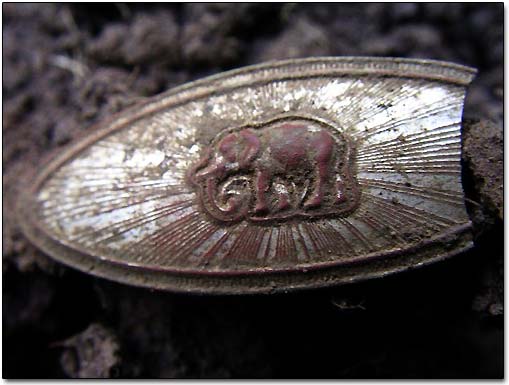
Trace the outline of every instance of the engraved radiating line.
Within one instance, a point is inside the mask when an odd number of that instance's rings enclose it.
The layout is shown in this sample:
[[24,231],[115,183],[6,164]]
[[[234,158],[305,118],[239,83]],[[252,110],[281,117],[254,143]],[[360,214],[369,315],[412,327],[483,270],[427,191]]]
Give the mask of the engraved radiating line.
[[287,226],[285,226],[286,232],[286,241],[288,245],[289,253],[288,257],[290,260],[290,258],[298,260],[298,250],[295,242],[295,238],[292,224]]
[[265,228],[259,228],[258,230],[258,234],[255,242],[253,248],[255,250],[254,255],[255,258],[258,258],[260,252],[261,246],[266,235],[267,231]]
[[456,132],[453,134],[441,135],[439,134],[413,140],[401,139],[397,137],[378,146],[372,146],[368,149],[364,148],[359,149],[357,156],[357,160],[370,160],[387,157],[399,156],[418,155],[433,153],[439,154],[446,151],[460,150],[460,133]]
[[322,256],[323,251],[325,248],[323,244],[322,245],[322,241],[316,233],[313,227],[305,223],[304,222],[303,226],[306,233],[311,241],[311,242],[316,253]]
[[256,235],[255,229],[247,225],[238,236],[236,241],[234,245],[229,249],[228,257],[236,258],[237,259],[241,258],[250,257],[249,253],[252,240]]
[[382,209],[390,211],[394,215],[398,215],[406,217],[406,218],[415,220],[422,224],[426,225],[430,222],[432,222],[436,225],[443,227],[448,227],[455,224],[462,223],[460,222],[454,221],[426,211],[415,208],[399,202],[395,208],[395,204],[385,199],[376,196],[372,194],[366,193],[371,196],[371,199],[373,204],[381,206]]
[[[364,162],[358,162],[359,167],[361,164],[364,168],[389,167],[399,164],[405,165],[405,167],[410,166],[416,166],[420,165],[431,166],[444,164],[445,165],[457,163],[459,162],[459,157],[456,155],[450,157],[446,157],[442,156],[440,159],[436,160],[432,158],[425,157],[420,159],[410,159],[402,157],[400,158],[388,158],[376,161]],[[383,165],[388,162],[387,166]]]
[[136,259],[138,261],[142,259],[145,264],[157,259],[156,250],[159,245],[164,245],[170,239],[176,239],[180,233],[185,233],[190,228],[195,229],[200,223],[200,213],[193,211],[179,218],[168,225],[166,225],[156,231],[155,233],[145,237],[133,244],[128,244],[123,247],[122,250],[128,252],[137,251],[138,255]]
[[413,167],[422,165],[431,167],[439,165],[448,166],[453,166],[457,163],[459,165],[460,154],[459,152],[455,154],[443,154],[427,156],[415,157],[404,156],[398,157],[396,156],[384,158],[380,158],[367,161],[360,161],[357,163],[362,169],[371,168],[388,168],[386,167],[394,168],[400,166],[404,168],[408,167],[410,169]]
[[188,263],[188,258],[192,255],[193,251],[199,248],[219,230],[218,226],[205,221],[204,220],[203,227],[198,231],[193,231],[191,236],[186,238],[185,242],[181,238],[178,245],[175,249],[175,253],[172,257],[172,261],[179,259],[183,259]]
[[206,221],[202,221],[198,231],[193,229],[189,235],[186,239],[180,238],[178,240],[176,249],[175,258],[183,257],[188,258],[192,254],[193,250],[197,250],[199,248],[213,235],[219,230],[218,226]]
[[[77,237],[72,237],[71,240],[80,240],[90,235],[104,232],[105,230],[109,230],[117,228],[121,228],[122,225],[126,225],[129,226],[133,224],[137,224],[141,222],[143,226],[143,224],[151,220],[155,220],[162,216],[166,215],[174,210],[178,211],[182,208],[185,208],[191,205],[192,201],[191,199],[182,201],[176,202],[163,206],[154,209],[147,212],[143,216],[136,218],[129,218],[125,220],[112,224],[85,232],[80,233]],[[179,207],[177,206],[183,203],[183,207]]]
[[177,219],[169,224],[162,227],[151,235],[144,238],[132,245],[131,244],[124,246],[125,250],[130,250],[137,249],[140,253],[136,260],[150,261],[154,254],[154,250],[160,245],[168,241],[168,239],[174,239],[179,236],[180,233],[185,233],[188,229],[197,227],[201,221],[201,217],[200,213],[196,211],[192,211],[192,212]]
[[446,174],[457,174],[461,173],[461,168],[459,164],[457,167],[451,167],[453,166],[446,167],[438,165],[420,166],[402,166],[397,164],[393,168],[392,166],[378,167],[359,167],[359,171],[368,172],[391,173],[407,173]]
[[[348,97],[350,92],[353,90],[353,94],[356,95],[357,93],[356,87],[358,89],[359,84],[363,84],[360,78],[350,81],[350,83],[348,86],[341,95],[336,96],[339,97]],[[346,113],[353,108],[354,108],[353,103],[341,110]],[[347,116],[349,115],[344,115]]]
[[[400,213],[395,214],[394,212],[390,213],[386,210],[377,208],[371,210],[369,214],[372,218],[370,218],[381,223],[391,229],[392,229],[393,233],[381,232],[387,239],[396,238],[401,243],[409,243],[409,239],[402,238],[402,232],[406,229],[413,228],[417,225],[419,229],[423,230],[426,229],[432,229],[435,233],[446,227],[442,225],[432,225],[432,221],[423,222],[414,218],[406,218],[407,221],[398,220],[397,216],[401,217]],[[360,217],[364,217],[364,213],[360,213]]]
[[172,214],[186,208],[190,207],[193,203],[193,199],[188,199],[177,202],[172,202],[171,204],[154,209],[149,211],[140,217],[138,218],[129,218],[125,220],[96,229],[78,234],[77,238],[72,236],[71,240],[76,241],[81,240],[85,237],[95,234],[100,234],[108,230],[119,230],[121,231],[111,236],[108,236],[102,239],[97,240],[96,243],[102,242],[102,241],[113,238],[121,234],[167,215]]
[[[388,81],[378,82],[372,82],[367,88],[355,89],[353,90],[352,101],[347,108],[343,109],[342,112],[345,116],[350,116],[350,112],[358,109],[359,104],[354,102],[357,100],[361,100],[367,95],[374,98],[380,99],[381,102],[386,94],[389,100],[389,96],[393,96],[394,92],[390,92],[386,89],[393,85],[394,85],[396,89],[396,85],[399,81],[396,79],[392,79]],[[383,108],[376,109],[374,106],[368,110],[365,110],[358,116],[363,118],[373,116],[379,113]],[[346,119],[345,124],[350,124],[354,119]],[[361,79],[357,79],[355,83],[356,83]],[[342,96],[347,96],[345,91],[345,94]],[[374,109],[376,112],[372,113]]]
[[304,223],[303,228],[307,234],[313,245],[315,252],[322,256],[328,256],[328,252],[339,248],[343,246],[351,252],[354,252],[352,245],[335,229],[331,226],[326,226],[326,223],[322,224],[322,229],[319,229],[317,226]]
[[140,218],[134,218],[125,220],[103,228],[103,229],[94,231],[93,234],[97,233],[98,234],[106,230],[110,230],[114,229],[115,231],[112,235],[102,238],[95,240],[95,244],[103,243],[114,239],[120,235],[130,231],[136,228],[143,226],[148,223],[159,219],[165,216],[173,214],[190,207],[193,204],[190,202],[189,204],[178,207],[177,205],[170,205],[174,207],[172,207],[163,211],[159,210],[155,213],[149,215],[145,215]]
[[288,229],[286,226],[282,226],[281,228],[280,226],[280,234],[281,234],[279,246],[280,253],[279,254],[277,250],[275,255],[279,255],[279,260],[287,260],[290,258],[291,254],[291,245],[289,240]]
[[[142,147],[145,149],[155,150],[160,151],[160,150],[152,145],[152,144],[140,146],[139,133],[139,126],[134,129],[122,131],[116,134],[124,134],[119,139],[125,142],[111,141],[106,139],[102,139],[94,143],[89,149],[91,153],[86,157],[94,158],[98,155],[94,153],[94,149],[97,147],[124,153],[137,150],[138,148]],[[137,138],[131,138],[127,139],[125,133],[129,132],[137,135]],[[145,130],[146,129],[157,127],[157,122],[152,122],[149,126],[145,126]]]
[[284,84],[284,82],[278,81],[274,82],[271,82],[267,84],[264,88],[264,92],[267,99],[268,100],[272,100],[276,101],[280,100],[281,96],[280,87],[281,89]]
[[[130,190],[135,191],[141,189],[160,187],[173,186],[177,185],[173,182],[166,181],[145,179],[143,180],[123,180],[131,177],[126,176],[125,178],[114,178],[108,179],[106,177],[99,178],[95,181],[90,181],[80,180],[70,187],[65,186],[66,188],[74,190],[86,188],[90,193],[106,191]],[[47,185],[52,189],[61,189],[62,183]],[[71,178],[67,178],[66,181],[72,180]]]
[[[457,108],[457,104],[449,104],[450,100],[453,96],[448,94],[447,96],[439,100],[429,103],[420,105],[415,109],[409,110],[406,117],[395,118],[393,117],[389,119],[384,123],[370,128],[362,133],[362,136],[371,136],[396,127],[405,123],[406,122],[425,117],[429,117],[448,110],[450,109]],[[352,127],[356,126],[367,120],[360,118]],[[424,89],[421,87],[416,87],[416,91],[420,92]],[[399,104],[398,100],[394,105]],[[412,96],[418,92],[414,92]],[[430,87],[425,88],[430,90]]]
[[[192,191],[184,187],[179,188],[172,186],[165,187],[161,186],[156,188],[137,190],[132,190],[122,189],[118,191],[113,190],[109,190],[105,192],[97,193],[87,193],[79,194],[79,190],[75,192],[78,194],[67,194],[60,196],[58,200],[53,203],[44,202],[42,206],[43,211],[48,215],[52,215],[56,213],[78,211],[82,208],[90,205],[95,206],[103,205],[107,203],[112,203],[123,200],[128,202],[131,198],[135,203],[137,198],[145,199],[156,195],[161,196],[176,196],[180,195],[191,194]],[[50,194],[55,193],[50,190]]]
[[422,220],[422,216],[412,215],[409,214],[405,211],[396,209],[396,208],[387,205],[379,204],[376,202],[372,202],[371,209],[370,211],[378,217],[388,222],[396,224],[398,221],[400,229],[404,230],[410,227],[411,228],[417,225],[421,228],[428,228],[433,227],[435,230],[449,227],[440,221],[433,219]]
[[138,166],[116,165],[98,166],[82,165],[71,163],[61,169],[60,173],[72,171],[72,172],[77,171],[81,171],[86,172],[84,171],[90,170],[96,173],[101,171],[105,174],[109,174],[113,169],[113,171],[117,170],[128,170],[143,171],[149,167]]
[[140,173],[148,169],[153,169],[158,167],[154,166],[139,166],[117,165],[105,165],[99,166],[79,165],[72,163],[59,170],[59,172],[54,176],[59,179],[64,178],[70,174],[83,174],[92,176],[116,174]]
[[[130,185],[122,186],[116,185],[112,187],[107,189],[105,188],[97,189],[97,191],[90,190],[86,190],[80,195],[83,196],[83,195],[92,198],[92,197],[101,196],[113,193],[120,193],[124,192],[134,194],[142,192],[150,191],[154,190],[165,191],[176,194],[180,193],[191,192],[191,190],[186,186],[178,184],[166,183],[160,183],[151,185],[135,186]],[[70,194],[64,194],[67,196],[73,196]]]
[[[166,135],[168,131],[173,129],[173,134],[180,130],[180,135],[182,135],[194,142],[194,134],[193,129],[188,130],[186,129],[182,129],[182,127],[196,127],[196,116],[194,112],[196,108],[196,103],[188,103],[190,104],[185,104],[165,113],[154,115],[152,124],[154,132],[156,131],[155,135]],[[175,141],[173,141],[166,144],[168,152],[179,153],[182,151],[174,151],[178,148],[188,150],[182,145]],[[184,151],[183,155],[191,155]]]
[[159,231],[157,237],[151,237],[144,242],[140,244],[140,250],[147,250],[143,253],[145,254],[144,261],[148,263],[157,261],[164,257],[168,260],[172,260],[177,258],[177,254],[169,255],[170,251],[180,250],[186,243],[190,239],[196,234],[199,234],[200,229],[207,227],[207,223],[203,221],[200,215],[196,212],[191,213],[171,223],[170,226],[165,226],[164,231],[165,232]]
[[[151,201],[165,198],[168,194],[161,194],[150,197],[143,197],[143,199],[133,202],[129,202],[123,197],[118,204],[112,204],[119,200],[104,202],[96,202],[92,201],[91,203],[83,204],[78,207],[70,207],[74,208],[71,210],[65,207],[62,208],[61,212],[58,212],[58,208],[49,212],[44,209],[42,217],[47,221],[58,221],[79,216],[88,213],[93,210],[90,216],[96,217],[96,216],[112,212],[119,209],[139,205]],[[108,206],[103,207],[104,203],[108,203]]]
[[[66,219],[88,213],[91,210],[93,210],[93,216],[109,213],[119,209],[136,206],[140,205],[147,202],[160,200],[170,196],[184,195],[190,192],[178,193],[172,193],[164,190],[155,195],[155,192],[149,192],[136,200],[129,200],[135,197],[129,194],[128,196],[112,198],[103,200],[92,200],[88,203],[84,203],[75,206],[71,205],[64,205],[59,212],[58,207],[56,207],[52,210],[43,209],[43,217],[47,220],[52,220],[50,221]],[[106,203],[107,207],[103,207]]]
[[[380,219],[398,233],[397,235],[400,240],[399,233],[402,229],[410,228],[417,225],[421,228],[435,227],[435,230],[449,227],[443,221],[428,217],[423,218],[423,216],[415,213],[410,214],[405,210],[400,207],[394,207],[393,203],[389,202],[382,198],[377,197],[374,199],[366,200],[366,206],[358,213],[361,215],[367,214],[375,218]],[[406,242],[403,238],[402,240]]]
[[[155,263],[163,258],[165,258],[167,262],[174,261],[179,258],[185,253],[195,248],[197,241],[199,243],[203,236],[210,231],[214,232],[217,231],[217,226],[213,226],[208,222],[198,219],[193,227],[174,235],[172,238],[164,242],[157,244],[152,251],[151,256],[145,259],[148,262]],[[189,257],[190,253],[185,256]]]
[[225,258],[234,258],[238,255],[237,250],[239,247],[244,241],[245,233],[249,230],[249,226],[245,223],[243,227],[237,234],[234,242],[226,253],[224,257]]
[[323,240],[325,246],[324,255],[327,255],[328,253],[332,253],[338,249],[339,249],[338,245],[337,244],[337,238],[333,236],[331,236],[331,232],[333,232],[335,236],[336,235],[334,231],[329,228],[326,227],[325,222],[320,229],[317,229],[317,233],[316,233],[319,238]]
[[[282,260],[287,260],[290,258],[291,254],[291,246],[289,238],[288,230],[288,226],[281,226],[280,229],[280,233],[281,235],[280,240],[280,244],[279,242],[280,248],[279,259]],[[278,254],[277,250],[275,254]]]
[[403,141],[397,137],[387,142],[385,142],[379,146],[377,145],[367,148],[360,148],[358,152],[358,159],[368,158],[369,159],[379,155],[392,154],[400,154],[402,151],[415,153],[424,152],[438,151],[442,149],[448,149],[449,147],[456,148],[460,146],[460,132],[453,133],[455,134],[439,135],[435,135],[423,138],[419,138],[414,140],[409,140],[403,139]]
[[374,249],[374,247],[370,240],[366,238],[358,228],[347,219],[345,218],[339,218],[338,220],[345,225],[346,229],[348,229],[352,235],[360,241],[366,249],[370,251]]
[[378,160],[357,162],[358,170],[373,169],[412,169],[417,166],[432,167],[440,166],[442,167],[453,168],[459,164],[459,152],[458,154],[444,155],[438,155],[424,156],[420,158],[400,157],[402,158],[383,158]]
[[[359,87],[359,85],[363,85],[364,81],[358,78],[353,81],[351,81],[349,85],[341,94],[336,96],[336,99],[345,98],[350,98],[352,102],[345,107],[341,107],[337,106],[336,109],[341,111],[341,114],[343,118],[343,125],[346,125],[350,121],[352,120],[347,117],[351,116],[350,112],[358,109],[359,104],[354,102],[359,99],[374,87],[376,86],[376,83],[372,83],[369,87],[369,89],[364,89]],[[336,113],[334,113],[333,118],[337,118]]]
[[417,147],[413,148],[398,148],[386,152],[384,149],[380,149],[379,152],[364,155],[356,159],[358,163],[381,162],[396,161],[403,161],[406,159],[413,159],[417,160],[428,159],[433,159],[441,157],[450,157],[454,155],[458,160],[461,152],[460,142],[452,143],[447,143],[443,142],[436,145],[431,146],[427,148],[421,148]]
[[[395,226],[393,221],[387,221],[388,217],[384,215],[379,212],[378,211],[376,217],[373,212],[368,211],[364,210],[360,211],[356,215],[356,217],[368,226],[372,228],[376,232],[384,236],[390,235],[390,233],[387,233],[387,229],[395,231],[400,231]],[[389,217],[391,220],[393,219]]]
[[[397,105],[400,103],[413,97],[424,89],[430,89],[432,85],[423,85],[417,86],[410,91],[401,92],[401,82],[397,79],[387,85],[384,83],[378,83],[382,86],[380,89],[378,94],[374,95],[379,99],[381,103],[389,103],[393,105]],[[351,114],[352,117],[356,117],[356,120],[352,119],[347,121],[345,124],[349,130],[365,121],[369,120],[387,109],[380,106],[373,106],[370,108],[364,110],[360,115]],[[367,88],[364,92],[360,92],[358,97],[356,98],[362,102],[366,95],[370,98],[371,97],[370,92],[371,88]],[[353,100],[350,109],[347,111],[354,111],[358,108],[358,104]],[[392,84],[393,91],[388,91],[388,90]]]
[[[89,207],[92,201],[92,205],[100,205],[121,200],[127,200],[124,198],[132,198],[136,196],[127,192],[114,194],[113,190],[108,194],[86,194],[85,197],[81,196],[70,196],[66,194],[58,198],[60,204],[56,202],[52,204],[47,204],[44,201],[43,208],[45,214],[50,215],[64,211],[72,211],[80,209],[84,207]],[[144,191],[145,193],[143,196],[155,195],[156,193],[160,195],[163,192],[167,192],[163,189],[159,189],[155,191]]]
[[205,259],[210,259],[210,258],[218,256],[218,253],[225,243],[230,237],[232,232],[228,231],[227,230],[216,243],[209,247],[209,248],[205,253],[204,252],[202,257]]
[[[367,96],[371,98],[376,98],[380,101],[379,105],[385,102],[395,105],[403,101],[412,97],[423,90],[431,88],[431,86],[426,86],[416,87],[410,92],[401,93],[400,89],[401,85],[399,79],[395,79],[388,82],[372,83],[369,87],[362,90],[358,90],[349,107],[342,112],[342,115],[347,116],[357,117],[357,120],[349,119],[345,119],[344,125],[347,127],[346,131],[348,131],[362,122],[372,118],[377,115],[386,110],[386,108],[375,106],[365,110],[358,115],[350,114],[351,111],[357,111],[359,104],[354,101],[360,100],[362,105],[362,100]],[[393,87],[393,91],[387,91],[392,85]],[[373,89],[377,89],[377,91],[373,93]]]
[[[134,197],[141,193],[150,194],[161,193],[165,193],[169,195],[179,195],[188,193],[192,193],[192,191],[186,187],[175,185],[169,185],[165,186],[158,186],[154,188],[146,189],[148,188],[130,190],[129,188],[121,188],[117,190],[113,189],[98,191],[86,191],[76,190],[74,194],[66,193],[59,197],[58,202],[51,203],[44,202],[44,208],[50,212],[55,208],[59,211],[69,206],[73,208],[76,208],[82,205],[76,204],[76,200],[83,201],[106,202],[110,200],[116,200],[125,197]],[[48,193],[55,193],[52,189]]]
[[441,202],[449,203],[454,205],[463,206],[463,195],[454,191],[434,189],[425,187],[413,186],[406,186],[403,184],[395,182],[391,182],[375,179],[369,179],[359,178],[358,181],[361,186],[366,186],[379,187],[391,191],[404,193],[410,195],[418,196]]
[[[266,233],[265,229],[251,228],[247,224],[238,234],[234,242],[231,246],[227,252],[224,257],[227,258],[235,258],[247,256],[257,257],[262,243]],[[269,253],[270,243],[270,237],[269,241],[265,250],[265,254]]]
[[[459,160],[459,153],[453,156],[448,153],[450,146],[446,143],[440,143],[440,147],[436,148],[435,155],[443,159],[436,160],[429,155],[423,154],[419,157],[408,157],[408,149],[417,150],[424,147],[430,143],[424,144],[420,143],[405,145],[399,144],[396,149],[387,154],[381,147],[375,154],[373,149],[369,151],[362,152],[357,161],[360,170],[386,172],[394,171],[398,172],[402,171],[413,172],[420,171],[425,172],[458,173],[460,168]],[[398,140],[394,138],[394,143]],[[391,158],[390,154],[394,154]]]
[[364,156],[379,154],[382,149],[384,153],[390,153],[391,150],[395,151],[399,149],[416,150],[421,148],[425,148],[437,146],[444,141],[456,139],[455,142],[459,140],[460,135],[459,128],[459,122],[454,122],[454,123],[430,129],[426,131],[413,134],[405,135],[403,140],[399,137],[371,144],[368,143],[358,150],[358,157],[360,158]]
[[[91,188],[88,189],[78,188],[72,190],[73,193],[69,192],[62,194],[60,203],[64,202],[68,199],[71,203],[77,199],[87,198],[96,200],[103,197],[107,197],[111,195],[127,194],[131,195],[145,192],[156,191],[165,191],[169,193],[174,193],[191,192],[188,188],[182,185],[168,184],[153,186],[149,188],[145,187],[141,188],[137,187],[133,188],[130,186],[111,186],[107,189],[102,189],[95,191]],[[58,202],[55,202],[50,205],[45,205],[45,207],[52,207],[56,206]],[[57,193],[52,189],[47,191],[50,193]]]
[[252,241],[250,247],[252,251],[253,258],[258,258],[259,252],[265,236],[265,229],[263,228],[257,227],[255,232],[255,236]]
[[390,154],[386,153],[380,153],[376,155],[366,156],[357,160],[357,164],[369,165],[374,163],[395,162],[420,161],[429,160],[434,161],[442,159],[447,160],[458,160],[461,154],[460,147],[459,145],[451,146],[450,145],[444,146],[444,145],[439,148],[422,151],[408,152],[403,150],[391,152]]
[[[140,180],[135,180],[126,175],[125,177],[119,178],[112,176],[105,176],[98,178],[94,181],[90,180],[86,181],[78,178],[72,186],[64,186],[65,188],[75,192],[85,191],[86,194],[90,193],[91,194],[111,191],[128,190],[134,191],[147,188],[162,187],[181,186],[182,184],[176,184],[170,181],[156,180],[148,178]],[[63,183],[67,183],[76,178],[69,177],[62,179],[62,182],[48,184],[44,187],[48,190],[60,190]],[[128,178],[130,180],[124,180]]]
[[428,226],[431,223],[442,228],[447,227],[442,221],[438,221],[432,218],[415,213],[410,213],[401,207],[395,208],[393,203],[392,203],[378,197],[379,200],[376,199],[371,202],[374,207],[372,210],[380,215],[385,215],[382,213],[386,213],[394,218],[398,218],[402,222],[413,225],[418,224],[424,227]]
[[327,238],[334,250],[336,250],[343,247],[348,249],[352,252],[354,251],[353,248],[343,236],[333,225],[327,222],[323,224],[323,235]]
[[[427,127],[423,127],[423,130],[418,131],[409,133],[404,135],[406,142],[419,141],[423,140],[423,138],[431,138],[440,137],[444,135],[457,135],[461,125],[461,120],[459,119],[448,123],[437,126]],[[370,144],[365,148],[382,146],[386,144],[390,145],[393,139],[389,139],[387,140],[378,142]]]
[[264,261],[268,260],[270,257],[271,246],[273,234],[274,229],[272,228],[270,228],[269,238],[268,239],[264,255]]
[[[346,105],[343,99],[348,98],[353,101],[356,101],[355,94],[356,90],[353,88],[358,86],[363,81],[360,79],[355,79],[354,81],[350,81],[347,88],[339,94],[334,97],[335,101],[331,103],[331,97],[328,96],[324,98],[321,92],[324,86],[323,82],[318,83],[315,90],[306,93],[307,103],[311,103],[316,109],[317,100],[321,100],[320,115],[323,119],[326,119],[330,122],[337,122],[338,118],[338,114],[340,114],[343,124],[343,120],[348,121],[348,114],[346,111],[350,109],[353,102]],[[338,127],[338,130],[342,132],[342,128]],[[298,111],[299,106],[295,107]],[[347,78],[348,80],[352,80],[351,78]],[[357,91],[362,93],[362,90]]]
[[276,243],[274,259],[275,258],[281,261],[282,257],[282,252],[284,233],[283,235],[282,229],[280,226],[277,230]]
[[193,211],[188,214],[183,216],[168,224],[163,226],[151,235],[141,240],[138,245],[145,247],[154,246],[165,243],[169,238],[173,238],[180,233],[186,231],[190,227],[196,225],[201,216],[198,211]]
[[301,225],[299,224],[296,225],[296,230],[299,237],[299,242],[303,250],[307,261],[308,261],[311,259],[309,250],[304,237],[301,230]]
[[153,190],[167,191],[169,193],[173,193],[190,192],[186,185],[171,183],[167,181],[150,181],[144,180],[140,182],[130,183],[109,180],[103,183],[90,185],[86,184],[81,181],[74,186],[69,187],[70,191],[60,192],[61,185],[53,186],[46,186],[46,192],[53,193],[59,192],[60,197],[58,201],[44,203],[45,208],[57,207],[60,211],[63,202],[74,202],[78,197],[81,201],[84,197],[96,200],[100,198],[121,193],[134,193],[145,192]]
[[258,255],[259,249],[263,240],[264,232],[263,234],[263,230],[257,227],[253,227],[255,228],[250,229],[247,235],[245,240],[244,245],[239,251],[239,256],[246,256],[252,258],[256,258]]
[[[401,242],[404,242],[404,240],[399,233],[400,229],[394,226],[393,222],[389,221],[387,216],[381,215],[378,211],[378,218],[371,212],[362,211],[357,214],[357,218],[370,227],[377,233],[380,234],[385,238],[393,240],[396,238]],[[393,234],[387,231],[387,229],[392,230]]]
[[381,206],[375,204],[377,203],[370,200],[366,200],[366,206],[363,212],[367,212],[374,215],[376,217],[380,217],[385,219],[388,218],[396,225],[404,227],[409,225],[409,224],[413,225],[416,223],[422,223],[413,216],[408,217],[403,215],[399,212],[395,210],[391,211]]
[[251,257],[250,253],[252,253],[252,245],[257,235],[257,229],[255,228],[249,228],[248,232],[244,240],[244,242],[242,242],[241,247],[238,251],[239,254],[237,256],[238,258],[245,257]]
[[137,174],[147,180],[150,179],[146,176],[140,175],[147,171],[154,171],[147,168],[127,169],[129,168],[117,169],[111,167],[111,170],[104,170],[104,166],[102,169],[90,170],[84,171],[86,170],[77,169],[73,167],[62,170],[53,176],[45,185],[60,184],[70,179],[78,179],[81,181],[110,181],[111,178],[133,178]]
[[[324,223],[319,231],[319,233],[326,241],[327,246],[328,244],[326,251],[330,253],[334,253],[336,251],[340,248],[338,244],[337,232],[332,228],[328,226]],[[327,253],[324,254],[327,255]]]
[[423,111],[419,114],[416,114],[407,118],[393,119],[387,122],[372,128],[362,133],[362,139],[366,140],[371,137],[386,131],[393,130],[398,127],[406,124],[415,120],[423,118],[430,117],[446,112],[450,110],[454,110],[458,108],[457,104],[452,104]]
[[[133,187],[152,186],[161,184],[162,185],[170,183],[166,181],[145,176],[137,177],[127,174],[125,174],[118,178],[110,179],[108,175],[103,175],[98,177],[92,176],[89,178],[74,178],[75,179],[79,179],[79,187],[111,186],[115,184]],[[62,181],[65,182],[73,178],[73,175],[65,175],[60,177],[53,177],[50,182],[46,183],[46,186],[59,188],[62,184]],[[58,184],[54,182],[58,180]],[[89,183],[94,182],[96,183]]]

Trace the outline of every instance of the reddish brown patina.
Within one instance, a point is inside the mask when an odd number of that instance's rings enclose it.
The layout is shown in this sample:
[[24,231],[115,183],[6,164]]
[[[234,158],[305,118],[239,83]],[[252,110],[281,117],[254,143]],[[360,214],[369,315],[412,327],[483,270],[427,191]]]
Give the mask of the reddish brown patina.
[[309,119],[297,118],[286,118],[273,121],[257,126],[242,127],[222,133],[214,141],[206,153],[190,171],[189,180],[198,190],[198,196],[205,211],[215,219],[224,222],[234,222],[244,219],[255,221],[276,220],[288,219],[298,217],[318,217],[334,215],[344,215],[352,211],[358,205],[359,193],[353,174],[354,158],[351,143],[339,131],[320,122]]

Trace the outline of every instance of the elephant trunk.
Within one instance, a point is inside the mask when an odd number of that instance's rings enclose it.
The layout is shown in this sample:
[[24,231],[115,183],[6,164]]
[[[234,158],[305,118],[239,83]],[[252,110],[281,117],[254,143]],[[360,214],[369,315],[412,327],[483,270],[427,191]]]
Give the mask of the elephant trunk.
[[[218,178],[211,177],[206,180],[205,191],[202,191],[203,195],[202,194],[203,205],[212,217],[224,222],[236,222],[244,218],[247,214],[249,207],[249,201],[236,196],[237,197],[226,197],[220,192],[218,192]],[[226,201],[224,206],[217,202]]]
[[224,163],[211,163],[210,165],[197,172],[195,176],[197,180],[201,180],[213,178],[217,177],[218,178],[222,178],[224,175],[226,171],[226,167],[225,167]]

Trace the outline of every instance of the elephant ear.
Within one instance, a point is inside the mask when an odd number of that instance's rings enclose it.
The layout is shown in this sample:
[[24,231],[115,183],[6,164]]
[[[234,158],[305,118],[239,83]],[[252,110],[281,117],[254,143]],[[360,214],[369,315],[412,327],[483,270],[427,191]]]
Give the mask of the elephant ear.
[[239,161],[238,159],[240,165],[246,167],[255,159],[258,154],[260,150],[260,140],[257,135],[250,130],[242,130],[241,134],[244,140],[244,144],[245,146],[242,152],[239,156]]
[[238,157],[236,149],[237,149],[239,139],[237,133],[230,133],[221,140],[218,146],[218,150],[224,157],[228,162],[232,163],[236,162]]
[[[185,292],[244,293],[282,291],[344,283],[389,274],[443,259],[471,247],[470,222],[465,209],[461,178],[461,120],[466,87],[474,76],[476,70],[451,63],[411,59],[342,57],[338,58],[317,58],[268,63],[216,75],[166,92],[115,116],[88,130],[90,134],[51,159],[23,190],[18,203],[19,222],[27,237],[48,254],[60,261],[83,271],[129,284]],[[312,213],[304,211],[301,216],[261,222],[249,216],[229,224],[207,214],[197,186],[189,182],[188,175],[209,150],[214,158],[221,137],[225,149],[232,149],[248,163],[264,148],[256,136],[258,130],[275,121],[313,121],[314,127],[326,127],[334,138],[343,138],[352,144],[348,170],[358,187],[358,206],[344,214],[309,218]],[[230,185],[255,189],[251,173],[243,170]],[[212,193],[225,194],[227,181],[218,184]],[[276,183],[268,183],[267,194],[275,195]],[[289,175],[276,175],[287,183],[296,183]],[[235,147],[240,136],[247,150]],[[236,201],[252,202],[237,193]],[[226,198],[233,197],[236,189],[231,189]],[[239,134],[248,127],[252,131]]]

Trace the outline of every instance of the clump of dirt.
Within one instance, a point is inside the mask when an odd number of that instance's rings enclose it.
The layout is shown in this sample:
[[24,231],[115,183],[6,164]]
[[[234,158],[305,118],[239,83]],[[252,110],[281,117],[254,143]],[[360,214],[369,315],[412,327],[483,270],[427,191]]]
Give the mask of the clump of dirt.
[[496,219],[503,220],[503,151],[503,134],[502,127],[489,120],[476,121],[467,121],[464,125],[465,129],[463,145],[463,158],[469,168],[472,172],[476,189],[479,193],[480,203],[487,213]]
[[54,346],[64,348],[60,360],[64,372],[71,378],[106,378],[115,377],[115,371],[119,361],[118,351],[119,347],[116,337],[108,330],[101,325],[94,323],[89,326],[86,330],[61,342],[54,344]]
[[[116,5],[3,3],[3,292],[4,378],[45,378],[79,376],[211,378],[437,378],[501,378],[503,374],[502,269],[503,243],[501,174],[503,105],[503,4],[494,4],[202,4],[122,4]],[[483,120],[465,131],[465,188],[476,209],[474,223],[483,230],[471,252],[421,270],[363,284],[285,296],[238,298],[180,296],[117,285],[75,271],[53,262],[25,241],[16,224],[14,206],[26,172],[37,169],[42,159],[85,132],[104,117],[146,97],[209,74],[263,61],[317,55],[385,55],[448,60],[476,67],[480,73],[467,92],[465,116]],[[67,339],[79,352],[86,348],[85,333],[94,341],[90,354],[71,356],[53,345]],[[335,305],[337,297],[362,306],[345,309]],[[119,355],[109,354],[117,349],[105,349],[104,341],[115,341]]]

